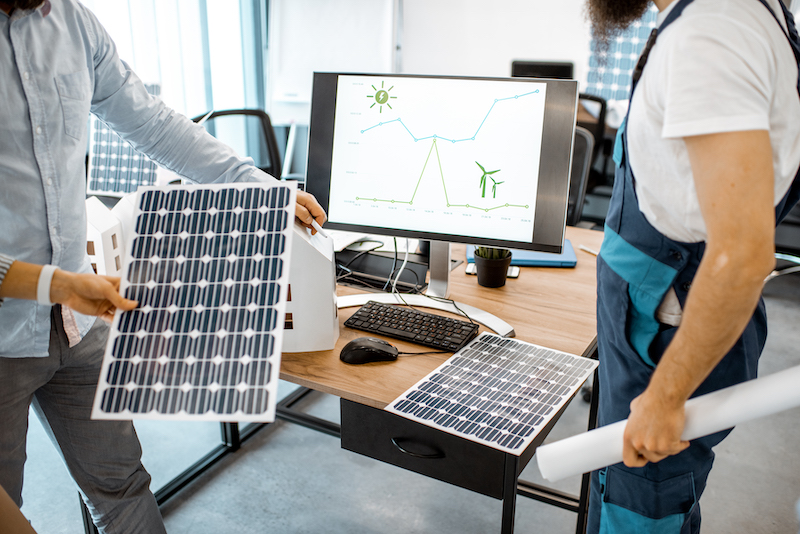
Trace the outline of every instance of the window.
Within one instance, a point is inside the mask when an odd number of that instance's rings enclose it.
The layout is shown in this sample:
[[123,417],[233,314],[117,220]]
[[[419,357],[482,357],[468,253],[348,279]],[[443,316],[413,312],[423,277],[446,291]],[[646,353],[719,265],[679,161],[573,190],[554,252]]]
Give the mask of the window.
[[116,43],[120,55],[145,83],[158,83],[161,87],[161,98],[173,109],[190,117],[201,115],[212,109],[255,108],[264,109],[264,51],[266,32],[267,0],[84,0],[84,4],[95,13]]

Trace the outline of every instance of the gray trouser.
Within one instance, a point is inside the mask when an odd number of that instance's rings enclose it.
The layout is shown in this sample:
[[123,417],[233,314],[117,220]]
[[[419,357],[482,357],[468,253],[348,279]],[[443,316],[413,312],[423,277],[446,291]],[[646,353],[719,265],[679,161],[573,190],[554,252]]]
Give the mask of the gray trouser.
[[99,319],[84,339],[73,348],[69,348],[59,308],[54,306],[48,358],[0,358],[0,484],[20,507],[26,446],[29,405],[33,405],[45,429],[60,452],[73,478],[79,487],[96,524],[103,533],[164,533],[165,529],[154,497],[149,489],[150,477],[141,463],[141,447],[131,421],[91,421],[90,416],[109,326]]

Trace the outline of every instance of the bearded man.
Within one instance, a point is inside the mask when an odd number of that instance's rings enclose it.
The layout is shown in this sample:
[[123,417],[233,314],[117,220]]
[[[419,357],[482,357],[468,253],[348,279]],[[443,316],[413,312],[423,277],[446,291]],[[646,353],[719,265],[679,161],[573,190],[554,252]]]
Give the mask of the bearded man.
[[[798,86],[798,38],[791,15],[779,0],[654,0],[659,12],[658,23],[636,68],[629,111],[615,144],[616,177],[598,264],[599,424],[604,425],[628,418],[624,439],[624,462],[592,473],[589,531],[595,533],[694,533],[700,531],[700,499],[714,458],[713,448],[730,430],[689,442],[681,440],[686,399],[754,378],[766,335],[766,314],[760,295],[764,279],[774,266],[774,227],[800,197],[800,134]],[[644,14],[650,3],[645,0],[588,0],[587,10],[598,40],[606,42]]]

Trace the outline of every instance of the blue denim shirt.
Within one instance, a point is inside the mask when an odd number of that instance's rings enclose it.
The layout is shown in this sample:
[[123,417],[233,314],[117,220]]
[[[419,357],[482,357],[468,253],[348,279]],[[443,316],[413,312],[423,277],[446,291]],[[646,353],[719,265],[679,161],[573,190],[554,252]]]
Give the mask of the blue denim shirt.
[[[71,272],[92,273],[86,252],[85,175],[88,118],[90,110],[144,154],[170,170],[200,182],[266,181],[273,180],[204,130],[148,94],[142,82],[119,57],[114,43],[93,14],[75,0],[53,1],[51,10],[14,10],[10,17],[0,10],[0,234],[0,254],[13,259],[38,264],[52,264]],[[47,356],[48,350],[51,308],[27,300],[5,299],[0,308],[0,357]],[[87,332],[96,318],[76,315],[81,336]]]

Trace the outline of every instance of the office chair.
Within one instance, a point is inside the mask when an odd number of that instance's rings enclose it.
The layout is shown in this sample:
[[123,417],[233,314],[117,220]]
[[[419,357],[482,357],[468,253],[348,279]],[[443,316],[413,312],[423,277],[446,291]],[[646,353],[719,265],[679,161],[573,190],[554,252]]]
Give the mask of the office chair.
[[782,275],[800,272],[800,204],[796,204],[780,224],[776,227],[775,234],[775,257],[779,262],[777,267],[765,280],[765,282]]
[[[599,108],[597,116],[591,120],[579,118],[577,122],[578,125],[590,131],[594,138],[594,148],[592,156],[592,162],[596,161],[598,155],[602,150],[605,137],[607,102],[605,98],[585,93],[579,93],[579,106],[589,102],[595,103]],[[588,107],[595,107],[591,103]]]
[[252,158],[258,168],[277,179],[281,179],[282,164],[275,133],[267,113],[258,109],[236,109],[232,110],[215,111],[195,117],[192,121],[199,122],[207,116],[203,124],[208,132],[233,148],[239,155]]
[[594,138],[588,130],[580,126],[576,126],[574,141],[568,202],[566,224],[574,227],[581,219],[588,180],[593,160],[594,146]]

